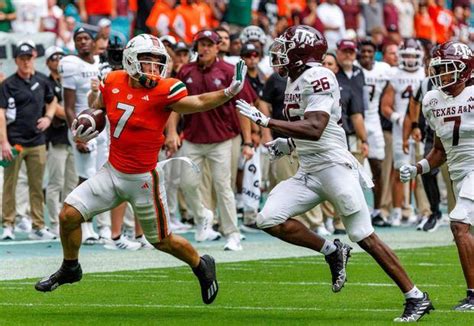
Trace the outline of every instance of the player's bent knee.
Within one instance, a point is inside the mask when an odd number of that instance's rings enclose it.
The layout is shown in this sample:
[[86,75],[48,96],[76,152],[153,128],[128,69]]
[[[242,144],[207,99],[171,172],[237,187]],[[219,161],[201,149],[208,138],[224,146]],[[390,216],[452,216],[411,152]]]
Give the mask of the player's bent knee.
[[450,226],[452,232],[455,238],[459,237],[466,234],[470,234],[470,226],[467,224],[455,221],[451,221]]
[[271,228],[280,224],[284,222],[285,221],[280,221],[277,219],[264,217],[266,216],[261,213],[258,213],[257,216],[256,223],[257,227],[263,230]]
[[84,220],[80,212],[75,208],[74,207],[67,204],[64,204],[64,205],[59,215],[59,219],[61,226],[66,227],[74,228],[81,224]]

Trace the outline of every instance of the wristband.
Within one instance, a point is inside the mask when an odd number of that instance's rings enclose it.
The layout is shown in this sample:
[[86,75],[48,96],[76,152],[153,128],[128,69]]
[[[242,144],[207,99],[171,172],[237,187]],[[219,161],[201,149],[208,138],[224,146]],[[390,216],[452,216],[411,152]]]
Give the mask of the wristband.
[[243,146],[247,146],[251,148],[254,148],[254,144],[252,143],[243,143]]
[[412,122],[411,124],[411,128],[412,130],[416,128],[419,128],[419,126],[418,122]]
[[44,118],[46,118],[50,120],[51,121],[52,121],[52,117],[48,116],[50,115],[45,115]]
[[368,144],[367,140],[361,140],[361,143],[366,144]]
[[419,164],[421,167],[421,174],[425,174],[429,172],[430,172],[430,167],[429,163],[427,159],[423,159],[416,163]]

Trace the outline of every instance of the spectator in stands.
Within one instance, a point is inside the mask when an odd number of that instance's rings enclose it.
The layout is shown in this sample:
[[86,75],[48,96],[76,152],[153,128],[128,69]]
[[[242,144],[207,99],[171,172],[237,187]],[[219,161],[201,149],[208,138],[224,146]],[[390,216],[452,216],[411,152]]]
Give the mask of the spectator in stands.
[[[234,196],[231,185],[231,166],[232,144],[233,139],[240,136],[241,128],[237,112],[232,101],[212,111],[187,115],[184,121],[184,139],[182,147],[182,154],[188,157],[201,166],[204,159],[208,159],[211,170],[213,184],[216,191],[222,231],[227,238],[225,250],[242,250],[240,242],[240,233],[237,226],[236,207]],[[195,38],[195,45],[198,55],[197,61],[186,65],[182,67],[177,77],[185,83],[189,94],[200,94],[204,92],[221,89],[231,81],[233,74],[233,67],[217,58],[219,37],[214,31],[206,30],[198,33]],[[212,230],[213,213],[203,206],[199,185],[200,181],[189,168],[184,168],[182,175],[181,185],[189,204],[189,208],[193,211],[197,228],[195,236],[197,241],[215,240],[220,235]],[[172,114],[168,122],[167,133],[167,138],[175,138],[178,145],[181,141],[177,133],[177,127],[180,116]],[[244,143],[251,143],[250,124],[242,125],[244,138]]]
[[240,32],[243,27],[251,25],[252,19],[252,0],[228,0],[227,8],[224,20],[229,24],[229,29],[230,33],[235,33]]
[[[299,14],[299,23],[302,24],[310,26],[316,29],[322,33],[324,33],[324,25],[323,23],[318,16],[317,11],[317,0],[307,0],[307,5],[305,9]],[[347,25],[346,23],[346,27],[347,29]]]
[[72,148],[67,136],[68,130],[63,103],[61,79],[58,70],[59,61],[64,56],[64,52],[60,47],[52,46],[46,49],[45,54],[46,64],[50,72],[49,79],[52,88],[57,101],[56,112],[50,127],[47,131],[48,155],[47,161],[48,179],[48,183],[46,187],[46,203],[50,220],[50,229],[53,234],[59,237],[59,214],[60,206],[68,194],[76,187],[78,180],[75,170]]
[[15,33],[35,34],[40,31],[40,24],[41,18],[47,15],[48,11],[48,7],[47,0],[13,0],[13,5],[16,11],[16,19],[12,23],[12,28]]
[[153,35],[159,37],[167,35],[175,35],[172,27],[172,23],[176,14],[174,7],[176,3],[176,0],[161,0],[155,2],[147,19],[146,20],[146,25],[149,29]]
[[[393,30],[399,30],[399,16],[398,9],[395,4],[393,0],[385,0],[385,1],[383,5],[383,19],[384,25],[387,31],[390,27]],[[376,7],[372,7],[370,8],[374,8]]]
[[454,22],[454,18],[453,13],[449,10],[445,8],[445,0],[428,0],[428,11],[431,18],[434,24],[436,35],[436,42],[439,44],[447,42],[451,38],[453,34]]
[[176,13],[174,19],[172,23],[172,27],[177,36],[182,39],[185,43],[190,44],[193,42],[193,37],[201,28],[201,23],[199,19],[199,15],[196,14],[197,11],[196,0],[182,0],[180,4],[175,9]]
[[0,32],[10,32],[12,28],[11,26],[11,22],[16,19],[16,14],[14,6],[12,4],[12,0],[0,0]]
[[154,4],[154,0],[136,0],[136,12],[133,23],[133,34],[138,35],[144,33],[152,33],[146,24],[146,23],[151,11]]
[[[1,85],[0,98],[0,140],[3,158],[12,161],[10,165],[4,168],[3,201],[2,211],[3,215],[3,232],[2,239],[14,239],[13,227],[16,213],[16,203],[15,192],[21,163],[25,161],[27,169],[30,201],[33,224],[33,229],[29,235],[30,239],[38,240],[53,239],[57,237],[49,231],[44,222],[44,198],[42,186],[43,177],[46,164],[46,138],[44,132],[50,125],[55,113],[57,102],[54,96],[53,90],[46,76],[41,73],[35,71],[34,63],[37,53],[34,43],[30,41],[18,43],[14,54],[17,67],[16,73],[7,78]],[[20,145],[24,148],[16,158],[12,157],[12,145]]]
[[362,4],[362,13],[365,23],[365,31],[368,36],[372,30],[377,27],[384,27],[383,16],[383,8],[381,3],[376,0],[369,0],[370,3]]
[[351,29],[357,32],[359,28],[359,22],[361,18],[361,9],[359,0],[339,0],[339,5],[343,11],[345,22],[345,29]]
[[328,0],[317,7],[317,14],[320,19],[324,25],[324,35],[327,41],[329,49],[335,49],[337,41],[341,40],[345,35],[345,22],[344,15],[340,7],[336,4],[338,0]]
[[114,19],[117,15],[117,11],[116,4],[115,0],[78,0],[78,6],[80,15],[82,22],[88,23],[88,24],[96,26],[101,19],[104,18]]
[[467,20],[470,18],[470,13],[469,7],[465,7],[458,6],[453,9],[455,21],[453,28],[454,32],[453,39],[466,44],[469,42],[469,25]]
[[398,25],[401,37],[404,38],[414,37],[414,21],[415,9],[414,4],[412,0],[396,0],[394,3],[397,8],[398,12],[398,19],[399,17]]
[[426,2],[420,2],[418,8],[417,12],[414,19],[415,37],[419,39],[423,39],[435,43],[436,41],[436,35],[433,22],[429,14]]
[[236,33],[234,34],[230,34],[229,57],[230,56],[239,56],[241,51],[242,43],[240,39],[240,33]]
[[51,32],[55,33],[57,37],[62,37],[64,33],[66,28],[64,15],[62,10],[56,3],[58,2],[55,0],[48,0],[48,5],[47,14],[41,17],[40,26],[40,32]]

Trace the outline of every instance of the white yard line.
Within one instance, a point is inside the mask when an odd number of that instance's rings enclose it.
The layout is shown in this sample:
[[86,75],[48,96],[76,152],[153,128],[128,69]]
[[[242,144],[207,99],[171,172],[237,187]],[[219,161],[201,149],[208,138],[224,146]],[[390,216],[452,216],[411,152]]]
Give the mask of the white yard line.
[[[289,312],[302,311],[332,311],[339,312],[343,311],[352,312],[358,312],[362,311],[367,312],[400,312],[400,309],[386,309],[358,308],[326,307],[322,308],[310,307],[297,307],[275,306],[242,306],[220,305],[183,305],[161,304],[119,304],[97,303],[74,304],[66,303],[57,304],[41,303],[20,303],[0,302],[0,306],[5,306],[30,307],[56,307],[58,308],[63,307],[96,308],[133,308],[168,309],[178,309],[201,310],[214,310],[259,311],[285,311]],[[459,312],[451,310],[441,310],[437,309],[436,313],[455,313],[459,314]]]

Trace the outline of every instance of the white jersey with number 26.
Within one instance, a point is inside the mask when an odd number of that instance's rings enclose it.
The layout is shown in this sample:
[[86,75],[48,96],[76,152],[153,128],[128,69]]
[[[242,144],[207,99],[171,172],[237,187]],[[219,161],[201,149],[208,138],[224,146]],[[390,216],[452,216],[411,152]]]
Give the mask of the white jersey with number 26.
[[284,108],[284,114],[289,121],[303,120],[306,112],[322,111],[327,113],[330,117],[329,121],[319,140],[307,140],[294,138],[302,170],[308,172],[321,170],[335,164],[342,164],[352,162],[353,158],[347,148],[347,144],[345,131],[337,124],[341,117],[340,96],[339,86],[334,73],[318,64],[307,70],[294,81],[288,80],[285,93]]

